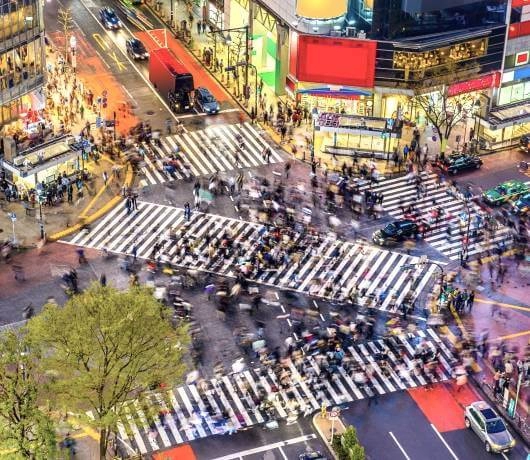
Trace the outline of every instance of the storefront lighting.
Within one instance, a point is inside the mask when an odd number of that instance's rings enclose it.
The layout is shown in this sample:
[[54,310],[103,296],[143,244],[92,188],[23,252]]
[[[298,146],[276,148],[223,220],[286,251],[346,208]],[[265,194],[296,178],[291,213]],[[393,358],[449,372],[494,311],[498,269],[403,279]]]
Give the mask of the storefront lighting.
[[335,31],[339,31],[341,30],[341,26],[337,25],[333,26],[333,28]]
[[33,17],[31,16],[27,16],[29,17],[25,17],[25,21],[27,22],[31,22],[33,21]]
[[319,31],[319,27],[316,26],[312,28],[313,32],[318,32]]

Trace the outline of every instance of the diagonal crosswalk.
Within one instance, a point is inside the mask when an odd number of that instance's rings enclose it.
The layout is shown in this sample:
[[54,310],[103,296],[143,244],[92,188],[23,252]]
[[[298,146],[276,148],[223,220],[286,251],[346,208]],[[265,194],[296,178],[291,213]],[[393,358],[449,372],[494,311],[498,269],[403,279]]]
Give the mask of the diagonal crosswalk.
[[[462,239],[465,233],[466,225],[461,225],[461,215],[466,212],[466,205],[461,198],[448,193],[445,187],[438,187],[436,183],[436,174],[423,173],[423,182],[427,193],[423,196],[417,197],[414,182],[408,182],[406,177],[385,180],[369,189],[384,194],[383,209],[396,219],[403,219],[404,215],[401,204],[407,205],[414,204],[421,215],[421,219],[429,221],[431,210],[435,207],[440,207],[446,212],[438,224],[431,222],[431,229],[426,235],[424,240],[441,253],[452,260],[458,260],[462,245]],[[475,237],[471,231],[468,252],[469,256],[476,255],[492,248],[499,242],[506,241],[510,231],[506,226],[499,225],[493,238],[486,242],[480,232]],[[468,205],[472,222],[471,227],[473,230],[473,222],[480,209],[475,203],[469,201]],[[452,233],[449,237],[446,231],[449,223],[453,229]],[[462,231],[457,230],[462,227]]]
[[[389,311],[395,311],[409,293],[414,301],[424,289],[436,268],[432,265],[418,265],[409,270],[403,270],[404,265],[418,263],[420,258],[397,252],[393,252],[361,242],[352,242],[329,239],[316,235],[304,235],[294,232],[283,234],[269,253],[275,254],[277,263],[268,264],[260,246],[270,235],[266,227],[262,225],[220,216],[195,212],[187,223],[182,209],[154,203],[139,201],[138,212],[128,214],[124,207],[116,207],[88,232],[78,234],[66,243],[130,255],[134,248],[139,259],[153,258],[153,246],[162,247],[163,254],[174,265],[210,271],[220,275],[232,276],[240,270],[244,270],[250,262],[253,267],[260,265],[260,269],[246,274],[247,278],[259,283],[290,289],[320,297],[343,298],[354,288],[365,293],[359,300],[361,304],[377,297],[380,301],[378,308]],[[213,242],[225,239],[234,239],[230,250],[209,251]],[[193,253],[185,253],[180,243],[183,239],[193,243]],[[168,232],[179,237],[172,239]]]
[[[151,157],[146,155],[141,169],[143,176],[142,185],[154,185],[177,179],[209,175],[218,172],[223,172],[241,168],[250,168],[267,164],[267,159],[263,157],[262,153],[266,147],[271,147],[270,163],[283,162],[281,155],[269,145],[254,126],[248,122],[241,125],[235,124],[215,124],[203,130],[188,131],[178,135],[165,136],[160,139],[161,146],[149,146],[155,155]],[[184,163],[189,164],[189,169],[177,167],[172,175],[164,169],[164,159],[168,157],[178,149]],[[244,147],[240,150],[238,137],[242,139]]]
[[[282,368],[276,374],[271,368],[248,369],[241,372],[220,376],[198,383],[187,384],[162,392],[150,393],[140,401],[127,402],[117,428],[122,442],[127,444],[127,450],[145,454],[186,442],[218,434],[223,434],[230,430],[254,426],[273,418],[285,419],[293,415],[294,410],[299,415],[308,415],[320,409],[323,403],[327,408],[370,397],[374,392],[379,395],[423,386],[451,379],[451,366],[455,358],[434,330],[428,329],[409,334],[396,335],[390,340],[379,339],[361,343],[354,343],[344,349],[346,357],[341,364],[328,362],[325,355],[312,356],[309,352],[297,363],[290,360],[282,361]],[[438,366],[436,371],[431,373],[424,372],[417,353],[420,347],[437,356]],[[366,382],[361,381],[356,377],[360,371],[366,371]]]

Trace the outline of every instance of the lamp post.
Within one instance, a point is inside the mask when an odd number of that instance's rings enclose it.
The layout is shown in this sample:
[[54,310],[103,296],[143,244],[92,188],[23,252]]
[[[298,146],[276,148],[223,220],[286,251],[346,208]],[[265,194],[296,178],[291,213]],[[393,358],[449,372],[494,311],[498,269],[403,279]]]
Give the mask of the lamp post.
[[[245,36],[245,54],[244,65],[245,69],[244,78],[244,88],[243,93],[248,100],[249,90],[248,92],[249,72],[250,59],[249,52],[249,34],[250,30],[249,25],[245,25],[245,26],[233,28],[216,30],[212,32],[214,35],[218,33],[226,33],[228,34],[225,40],[227,44],[228,48],[228,56],[227,67],[230,67],[230,63],[229,58],[230,57],[229,50],[231,42],[230,32],[244,32]],[[214,41],[214,46],[216,45],[216,41]],[[256,73],[256,81],[257,79],[257,71]]]
[[42,194],[40,190],[37,193],[37,201],[39,205],[39,218],[40,236],[41,240],[44,240],[45,236],[44,221],[43,222],[42,205],[44,200],[44,196]]

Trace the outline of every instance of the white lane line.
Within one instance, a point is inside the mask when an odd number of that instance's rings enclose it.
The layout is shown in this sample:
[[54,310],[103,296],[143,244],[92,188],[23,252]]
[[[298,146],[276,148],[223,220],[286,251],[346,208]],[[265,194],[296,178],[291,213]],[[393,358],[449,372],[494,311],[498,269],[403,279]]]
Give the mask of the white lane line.
[[389,434],[392,438],[404,456],[406,460],[411,460],[410,458],[395,436],[392,432],[389,432]]
[[284,460],[288,460],[288,458],[283,450],[281,446],[278,446],[278,450],[279,450]]
[[243,451],[212,459],[213,460],[231,460],[243,458],[247,456],[260,453],[266,451],[271,450],[289,445],[297,444],[311,440],[316,438],[316,434],[310,434],[308,435],[304,435],[284,441],[281,441],[276,443],[270,444],[256,448]]
[[434,431],[440,439],[450,453],[452,457],[456,460],[460,460],[459,459],[458,457],[450,447],[446,441],[442,436],[440,433],[432,423],[431,426]]

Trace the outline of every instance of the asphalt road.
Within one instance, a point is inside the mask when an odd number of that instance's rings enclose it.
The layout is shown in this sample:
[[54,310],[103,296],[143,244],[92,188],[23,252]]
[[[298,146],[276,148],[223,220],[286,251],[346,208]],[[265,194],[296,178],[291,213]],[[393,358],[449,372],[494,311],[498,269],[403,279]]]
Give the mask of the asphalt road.
[[[427,417],[407,392],[399,392],[385,395],[377,400],[378,404],[368,407],[368,401],[360,401],[354,404],[347,410],[342,412],[342,417],[345,423],[355,426],[361,443],[365,448],[369,458],[376,460],[421,460],[425,459],[434,460],[486,460],[494,458],[485,451],[484,447],[477,436],[471,431],[464,428],[447,431],[439,430]],[[507,458],[515,460],[526,459],[527,451],[522,440],[516,436],[517,445],[511,453],[497,458]],[[463,410],[458,407],[458,418]],[[448,412],[447,417],[454,416]]]
[[320,438],[314,432],[311,419],[299,419],[297,423],[287,426],[282,424],[279,429],[269,430],[259,427],[232,435],[214,436],[191,444],[198,460],[282,460],[297,460],[300,454],[304,453],[307,449],[320,451],[323,455],[329,455]]

